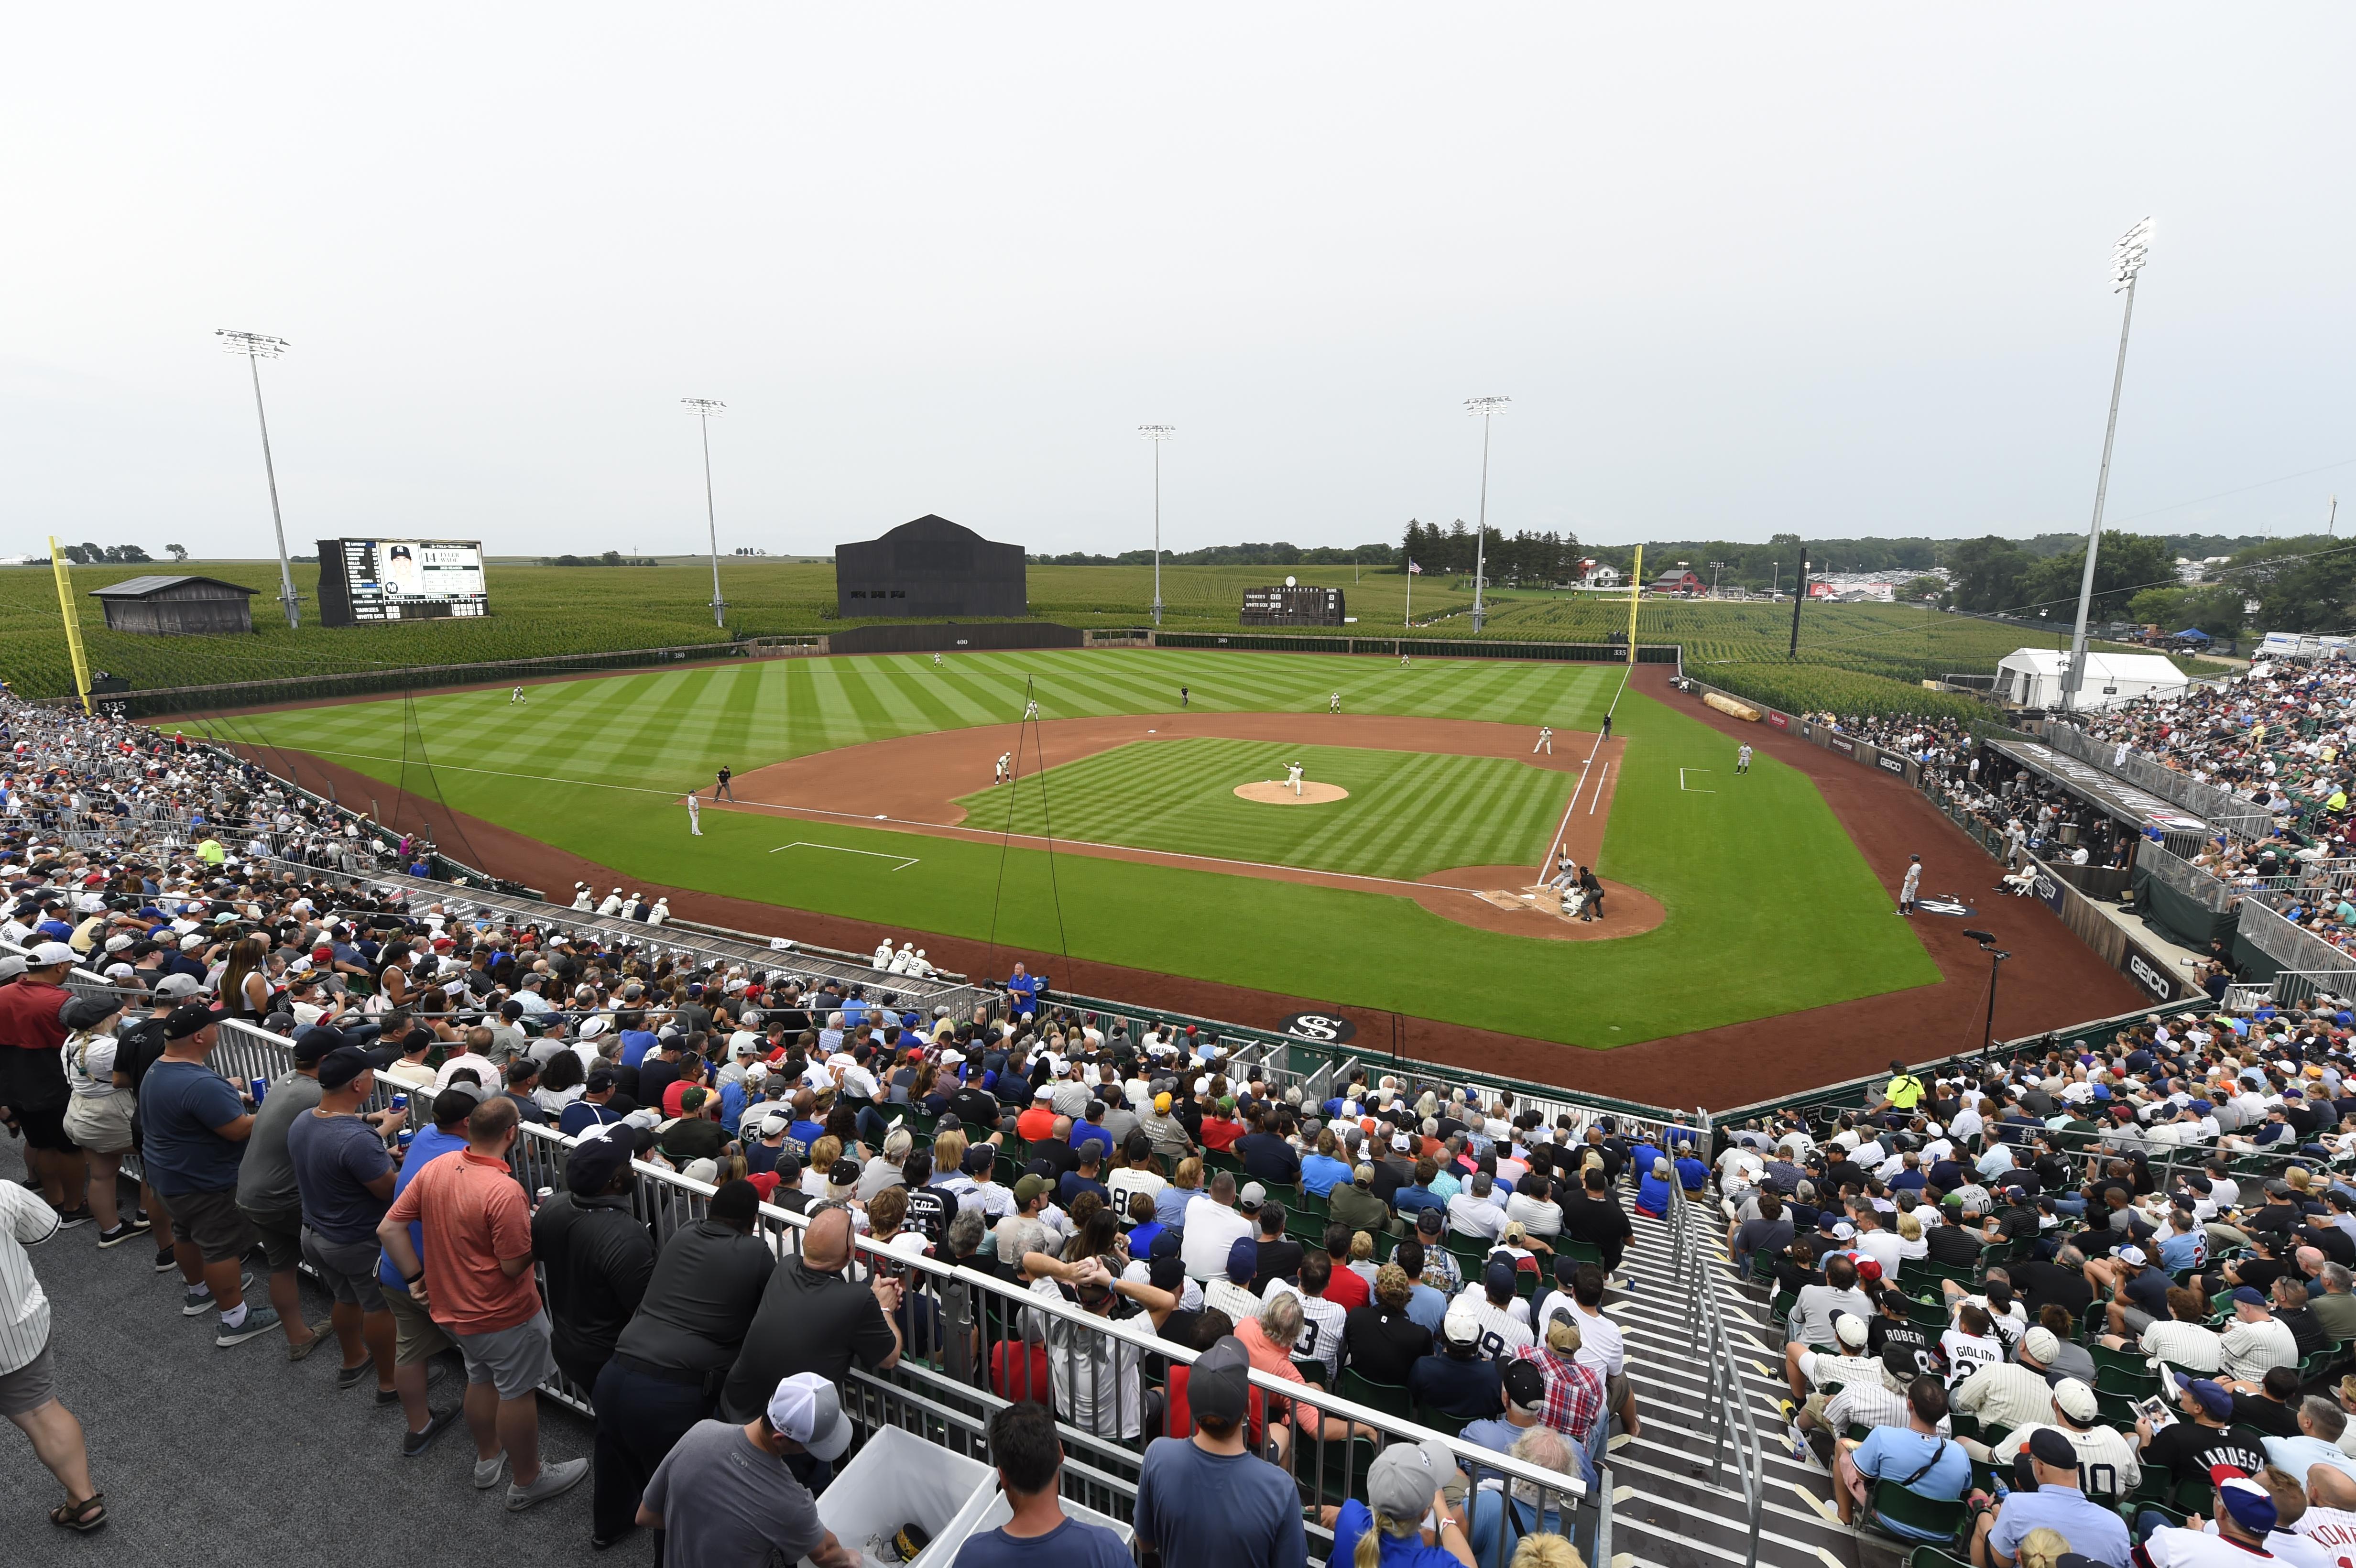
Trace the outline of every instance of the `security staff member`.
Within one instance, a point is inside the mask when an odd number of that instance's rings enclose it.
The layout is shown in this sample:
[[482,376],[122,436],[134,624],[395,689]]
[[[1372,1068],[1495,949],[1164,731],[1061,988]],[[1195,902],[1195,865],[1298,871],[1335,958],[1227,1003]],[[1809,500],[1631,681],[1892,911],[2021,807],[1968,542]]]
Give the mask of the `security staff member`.
[[1926,1093],[1926,1086],[1921,1078],[1908,1071],[1902,1062],[1893,1060],[1890,1064],[1891,1078],[1885,1090],[1883,1100],[1878,1110],[1911,1115],[1922,1100]]

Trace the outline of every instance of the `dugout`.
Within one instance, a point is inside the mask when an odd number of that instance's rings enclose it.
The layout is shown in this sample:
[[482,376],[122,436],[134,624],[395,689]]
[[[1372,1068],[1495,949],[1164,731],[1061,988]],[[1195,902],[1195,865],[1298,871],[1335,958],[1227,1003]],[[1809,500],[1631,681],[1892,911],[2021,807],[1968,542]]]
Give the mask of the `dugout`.
[[927,515],[897,527],[875,539],[838,545],[835,554],[838,586],[838,614],[844,619],[892,616],[930,620],[1027,616],[1026,554],[1020,545],[987,540],[972,530],[936,515]]
[[178,575],[145,575],[91,591],[91,596],[101,600],[108,630],[145,635],[216,635],[253,632],[249,601],[259,591],[209,577]]

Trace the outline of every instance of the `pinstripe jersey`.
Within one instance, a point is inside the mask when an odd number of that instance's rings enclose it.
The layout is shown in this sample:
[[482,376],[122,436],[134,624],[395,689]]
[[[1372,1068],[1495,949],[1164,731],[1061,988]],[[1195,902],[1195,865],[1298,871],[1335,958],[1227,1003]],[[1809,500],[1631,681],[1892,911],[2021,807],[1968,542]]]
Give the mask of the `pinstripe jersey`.
[[1497,1360],[1507,1359],[1534,1344],[1533,1333],[1525,1319],[1529,1308],[1527,1303],[1516,1298],[1502,1308],[1488,1301],[1483,1285],[1474,1283],[1456,1299],[1473,1303],[1480,1316],[1482,1330],[1477,1343],[1483,1354]]
[[34,1271],[25,1247],[48,1240],[59,1232],[59,1218],[43,1199],[14,1182],[0,1183],[0,1374],[16,1371],[32,1361],[47,1344],[51,1316],[49,1304]]

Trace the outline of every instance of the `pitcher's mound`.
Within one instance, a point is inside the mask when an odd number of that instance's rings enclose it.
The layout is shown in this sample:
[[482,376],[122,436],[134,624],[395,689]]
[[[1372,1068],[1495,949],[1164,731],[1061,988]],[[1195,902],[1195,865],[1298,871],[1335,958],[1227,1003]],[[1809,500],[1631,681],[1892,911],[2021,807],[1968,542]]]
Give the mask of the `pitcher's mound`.
[[1337,785],[1303,780],[1301,794],[1297,795],[1290,785],[1277,782],[1258,782],[1237,786],[1233,793],[1239,798],[1258,803],[1290,805],[1329,803],[1347,798],[1348,791]]

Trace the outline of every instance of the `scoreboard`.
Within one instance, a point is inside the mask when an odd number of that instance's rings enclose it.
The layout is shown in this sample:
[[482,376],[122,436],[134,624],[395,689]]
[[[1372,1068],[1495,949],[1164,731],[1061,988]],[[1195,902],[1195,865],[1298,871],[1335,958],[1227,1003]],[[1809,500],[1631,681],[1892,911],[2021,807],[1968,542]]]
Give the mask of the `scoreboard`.
[[487,603],[480,541],[337,539],[318,540],[321,623],[329,626],[487,614]]
[[1288,585],[1245,591],[1240,620],[1243,625],[1342,625],[1344,622],[1344,594],[1341,589]]

